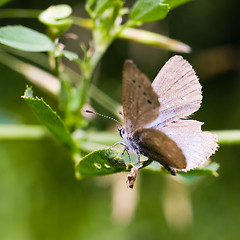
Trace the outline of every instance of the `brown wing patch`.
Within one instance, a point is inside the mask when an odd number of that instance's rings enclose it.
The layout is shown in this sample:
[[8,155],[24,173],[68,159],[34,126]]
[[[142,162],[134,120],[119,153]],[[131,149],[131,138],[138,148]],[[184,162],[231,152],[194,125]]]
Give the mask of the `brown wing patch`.
[[162,164],[162,165],[168,169],[171,167],[178,169],[185,169],[187,165],[185,157],[182,151],[173,140],[168,137],[167,135],[160,131],[156,129],[147,128],[143,128],[136,131],[133,136],[134,140],[137,142],[141,150],[141,154],[142,154]]
[[123,76],[122,93],[124,124],[128,132],[132,132],[137,129],[145,126],[149,123],[156,119],[159,113],[159,109],[160,105],[158,101],[158,97],[152,88],[151,83],[146,76],[142,73],[140,71],[132,61],[128,60],[124,62]]

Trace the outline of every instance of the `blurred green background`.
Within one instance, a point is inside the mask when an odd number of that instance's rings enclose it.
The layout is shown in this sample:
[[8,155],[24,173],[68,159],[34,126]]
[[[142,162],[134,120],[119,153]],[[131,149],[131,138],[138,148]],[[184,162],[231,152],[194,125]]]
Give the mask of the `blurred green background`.
[[[240,176],[239,172],[240,162],[240,146],[222,146],[212,159],[220,164],[219,178],[203,177],[193,184],[185,184],[170,177],[146,171],[142,171],[137,181],[136,188],[132,191],[125,187],[125,174],[118,174],[114,176],[91,178],[78,181],[74,175],[74,166],[66,150],[56,142],[51,140],[41,141],[0,141],[0,240],[26,240],[30,239],[61,240],[133,239],[196,239],[237,240],[240,234]],[[198,75],[203,86],[203,102],[201,108],[193,117],[204,122],[203,130],[240,129],[240,115],[239,28],[238,0],[221,1],[195,0],[172,11],[163,21],[144,25],[145,29],[165,34],[188,44],[192,47],[192,52],[183,56],[192,64]],[[94,78],[98,87],[117,101],[121,102],[121,74],[123,61],[128,58],[133,59],[141,70],[153,79],[161,67],[173,53],[143,45],[117,40],[109,49],[97,70]],[[25,102],[20,98],[23,94],[27,81],[20,75],[0,64],[1,81],[0,86],[0,124],[19,123],[30,124],[39,123]],[[5,8],[17,8],[44,9],[53,4],[59,4],[59,1],[38,1],[21,0],[6,4]],[[45,27],[36,20],[16,19],[1,19],[1,25],[14,24],[21,24],[43,32]],[[85,17],[83,1],[72,0],[65,2],[73,7],[75,15]],[[91,35],[88,31],[73,27],[69,30],[78,34],[80,39],[86,42],[90,39]],[[35,87],[35,94],[43,97],[56,109],[57,103]],[[78,43],[69,40],[65,42],[69,50],[80,52]],[[94,124],[104,129],[108,128],[109,121],[99,118]],[[108,114],[93,101],[93,105],[98,111]]]

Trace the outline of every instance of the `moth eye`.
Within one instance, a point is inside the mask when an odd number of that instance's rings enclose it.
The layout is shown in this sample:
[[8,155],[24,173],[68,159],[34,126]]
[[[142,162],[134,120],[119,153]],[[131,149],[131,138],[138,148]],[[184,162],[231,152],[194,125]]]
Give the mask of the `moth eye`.
[[150,104],[152,104],[152,100],[151,102],[148,98],[147,102]]
[[118,130],[119,134],[122,138],[125,133],[125,129],[123,128],[118,128]]

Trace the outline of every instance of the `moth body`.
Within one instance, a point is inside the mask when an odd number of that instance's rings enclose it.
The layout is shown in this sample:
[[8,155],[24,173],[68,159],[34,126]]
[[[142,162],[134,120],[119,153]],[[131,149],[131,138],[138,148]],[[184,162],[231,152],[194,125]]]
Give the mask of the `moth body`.
[[158,162],[164,166],[171,174],[176,175],[176,170],[188,171],[206,163],[209,158],[217,149],[217,136],[209,132],[202,132],[201,127],[202,123],[195,120],[185,119],[200,108],[202,98],[201,85],[195,72],[189,63],[180,56],[174,56],[164,65],[152,83],[148,79],[136,66],[133,62],[128,60],[124,63],[122,92],[123,108],[123,126],[118,129],[120,135],[124,140],[127,151],[137,154],[140,162],[140,154]]

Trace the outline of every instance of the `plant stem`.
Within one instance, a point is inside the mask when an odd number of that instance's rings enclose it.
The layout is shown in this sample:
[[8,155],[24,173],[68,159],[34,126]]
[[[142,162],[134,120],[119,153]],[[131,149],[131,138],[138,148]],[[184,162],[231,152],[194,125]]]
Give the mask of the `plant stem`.
[[89,92],[90,82],[95,69],[99,61],[102,57],[106,51],[108,47],[111,43],[113,39],[109,40],[111,41],[106,42],[100,46],[96,44],[96,48],[94,49],[93,53],[90,58],[86,60],[80,64],[79,65],[82,71],[83,80],[82,85],[82,89],[80,98],[80,102],[79,106],[78,111],[81,111],[83,106],[86,102]]
[[51,134],[50,133],[45,127],[38,125],[22,125],[18,124],[14,125],[15,124],[8,125],[3,124],[1,125],[0,126],[0,141],[4,141],[15,140],[13,141],[22,140],[38,140],[49,139],[51,138]]
[[[4,124],[0,125],[0,141],[13,140],[42,140],[51,138],[51,134],[45,127],[37,125],[29,125],[11,124],[7,125]],[[97,132],[87,132],[78,130],[75,134],[74,138],[78,141],[83,141],[109,145],[119,140],[119,136],[115,133]],[[218,135],[220,146],[229,145],[240,144],[240,130],[222,130],[218,131],[211,131]]]
[[221,130],[219,131],[211,131],[214,132],[216,134],[217,134],[219,141],[218,140],[219,145],[227,145],[240,144],[240,130]]

